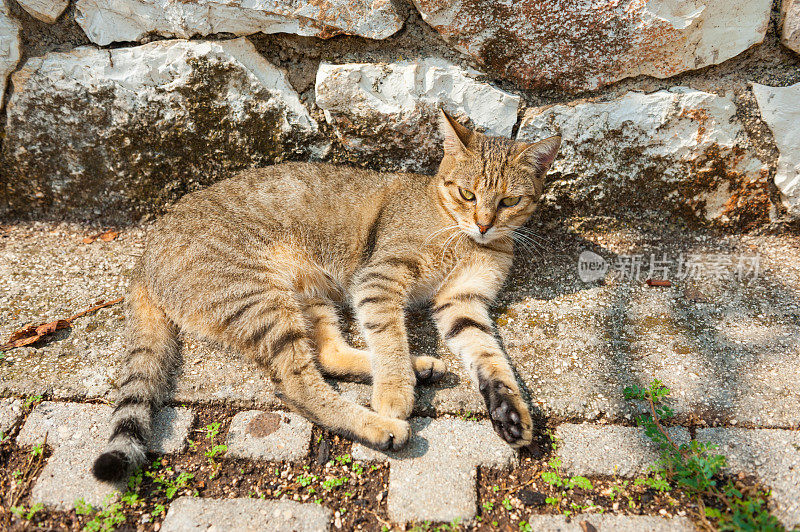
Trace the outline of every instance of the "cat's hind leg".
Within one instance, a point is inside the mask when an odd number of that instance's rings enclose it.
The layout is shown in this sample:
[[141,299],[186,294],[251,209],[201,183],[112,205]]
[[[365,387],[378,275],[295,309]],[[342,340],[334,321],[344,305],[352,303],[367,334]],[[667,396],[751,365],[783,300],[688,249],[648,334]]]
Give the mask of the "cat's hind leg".
[[410,435],[409,425],[405,421],[380,415],[366,408],[344,399],[327,384],[316,365],[309,331],[310,325],[294,292],[290,289],[271,288],[265,291],[257,304],[247,308],[247,315],[252,317],[245,328],[238,328],[236,343],[240,349],[248,353],[267,370],[289,406],[323,427],[382,450],[399,449],[406,443]]
[[94,476],[100,480],[117,481],[124,479],[127,474],[145,461],[146,446],[152,431],[152,413],[159,407],[170,387],[172,373],[181,361],[176,340],[177,330],[164,313],[153,301],[145,288],[134,281],[130,288],[126,302],[128,309],[127,330],[128,350],[111,420],[112,432],[105,452],[98,457],[92,469]]
[[351,347],[342,336],[337,313],[331,302],[321,298],[307,298],[305,302],[305,313],[311,326],[313,340],[316,347],[320,369],[326,375],[339,378],[347,378],[364,381],[371,379],[371,370],[369,352]]
[[[325,375],[340,378],[349,378],[366,381],[371,379],[372,373],[370,356],[367,351],[351,347],[344,338],[341,331],[337,313],[332,303],[322,298],[309,298],[306,302],[306,314],[312,326],[312,336],[317,348],[319,365]],[[426,356],[414,356],[412,362],[418,382],[434,382],[442,378],[446,371],[446,366],[442,361],[434,357]]]

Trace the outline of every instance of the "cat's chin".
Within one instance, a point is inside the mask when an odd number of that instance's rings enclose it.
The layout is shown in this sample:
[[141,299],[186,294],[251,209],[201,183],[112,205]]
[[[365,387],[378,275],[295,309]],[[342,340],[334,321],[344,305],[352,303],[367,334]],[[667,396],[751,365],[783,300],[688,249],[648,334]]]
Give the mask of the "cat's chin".
[[493,234],[487,234],[485,235],[478,232],[473,233],[467,233],[469,237],[479,245],[486,245],[492,242],[497,239],[501,235]]

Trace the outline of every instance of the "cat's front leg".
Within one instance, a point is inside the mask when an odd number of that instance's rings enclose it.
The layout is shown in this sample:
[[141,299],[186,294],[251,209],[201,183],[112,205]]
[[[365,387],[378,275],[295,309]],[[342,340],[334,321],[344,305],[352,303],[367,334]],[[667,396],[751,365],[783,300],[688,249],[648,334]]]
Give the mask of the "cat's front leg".
[[502,282],[504,272],[485,264],[478,264],[463,269],[441,288],[434,301],[433,314],[441,335],[449,349],[461,356],[476,381],[483,397],[495,431],[513,447],[523,447],[532,441],[532,420],[527,406],[521,395],[512,370],[494,335],[494,328],[487,309]]
[[372,407],[381,415],[404,419],[409,417],[413,408],[416,378],[407,341],[404,311],[407,299],[408,288],[415,278],[415,263],[410,259],[388,258],[374,261],[356,275],[356,286],[353,296],[358,321],[372,356],[371,360],[373,384]]

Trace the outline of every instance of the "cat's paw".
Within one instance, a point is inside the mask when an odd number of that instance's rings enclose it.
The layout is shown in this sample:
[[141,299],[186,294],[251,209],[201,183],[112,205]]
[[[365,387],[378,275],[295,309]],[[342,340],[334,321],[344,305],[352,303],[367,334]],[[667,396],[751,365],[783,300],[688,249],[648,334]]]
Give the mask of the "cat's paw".
[[375,411],[382,416],[400,419],[407,419],[411,414],[414,403],[414,381],[407,383],[391,383],[374,382],[373,387],[372,406]]
[[391,451],[397,451],[403,448],[410,438],[411,432],[410,426],[408,422],[400,419],[393,419],[375,415],[370,421],[365,424],[363,433],[360,438],[364,444],[368,446],[384,452]]
[[522,447],[531,443],[532,439],[532,421],[527,406],[517,392],[508,385],[499,380],[479,376],[479,389],[484,398],[491,421],[495,430],[501,438],[515,448]]
[[420,356],[418,357],[414,357],[413,361],[414,369],[418,383],[430,383],[438,381],[446,374],[446,365],[440,359],[428,356]]

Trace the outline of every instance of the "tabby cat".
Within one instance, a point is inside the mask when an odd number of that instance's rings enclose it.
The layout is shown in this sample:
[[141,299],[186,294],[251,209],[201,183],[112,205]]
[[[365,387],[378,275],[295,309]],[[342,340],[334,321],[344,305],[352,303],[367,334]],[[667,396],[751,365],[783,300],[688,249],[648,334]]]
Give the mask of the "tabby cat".
[[[289,406],[323,427],[383,450],[398,450],[409,440],[415,383],[440,378],[446,370],[439,358],[409,355],[403,311],[410,304],[432,301],[436,325],[449,348],[463,357],[484,398],[496,432],[513,447],[525,446],[532,440],[532,421],[511,369],[495,337],[488,311],[512,264],[514,231],[529,219],[542,192],[544,177],[560,146],[560,136],[529,144],[475,133],[442,112],[444,156],[436,176],[376,172],[327,164],[289,163],[248,171],[187,196],[155,224],[132,280],[126,302],[129,349],[112,419],[113,430],[106,450],[92,468],[97,479],[118,480],[144,461],[153,412],[167,396],[172,376],[180,360],[176,340],[178,329],[216,341],[251,357],[266,370]],[[372,379],[372,410],[343,399],[325,382],[323,375]],[[352,303],[369,351],[351,348],[341,336],[335,305]]]

